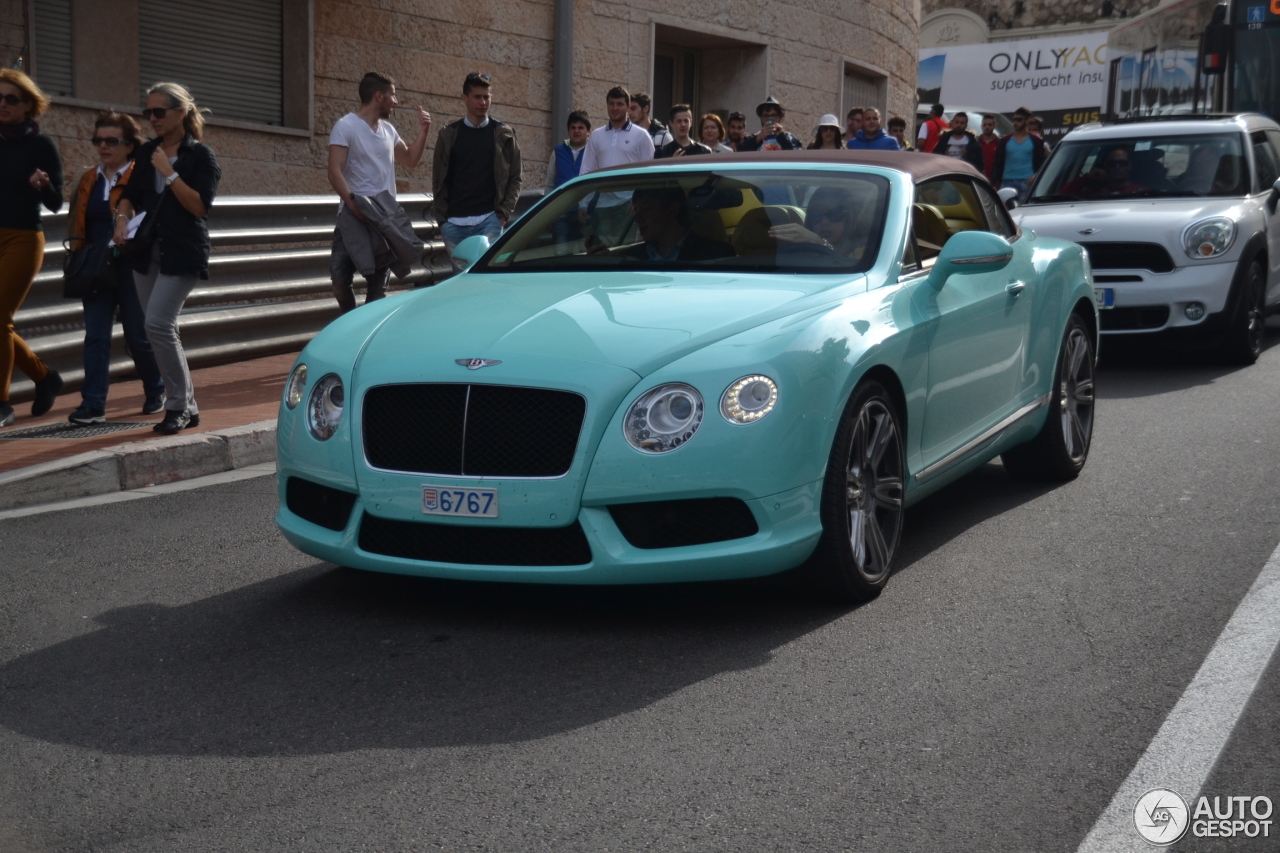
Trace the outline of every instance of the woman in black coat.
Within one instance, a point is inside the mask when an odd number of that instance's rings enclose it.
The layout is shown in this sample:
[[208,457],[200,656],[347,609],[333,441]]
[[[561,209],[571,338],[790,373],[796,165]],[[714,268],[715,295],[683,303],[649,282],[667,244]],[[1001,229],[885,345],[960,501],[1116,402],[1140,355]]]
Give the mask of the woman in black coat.
[[136,289],[145,313],[145,328],[162,375],[167,397],[165,418],[154,430],[169,435],[199,423],[199,411],[178,328],[178,316],[187,297],[200,280],[207,280],[210,243],[206,218],[222,176],[212,149],[201,143],[204,120],[189,92],[177,83],[157,83],[148,90],[145,115],[157,137],[139,149],[132,177],[119,204],[116,220],[115,241],[119,244],[127,243],[129,219],[140,212],[154,219],[154,242],[147,252],[133,252]]

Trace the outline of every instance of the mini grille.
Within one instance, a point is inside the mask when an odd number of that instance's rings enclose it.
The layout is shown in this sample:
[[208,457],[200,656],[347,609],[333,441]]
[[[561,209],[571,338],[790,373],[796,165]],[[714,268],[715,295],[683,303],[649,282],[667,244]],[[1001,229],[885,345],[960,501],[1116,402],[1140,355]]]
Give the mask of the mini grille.
[[636,548],[651,549],[704,544],[747,537],[758,533],[758,526],[750,509],[743,501],[729,498],[707,498],[614,505],[608,507],[613,520],[629,543]]
[[1168,306],[1139,306],[1135,307],[1116,308],[1099,311],[1102,331],[1142,330],[1162,328],[1168,320],[1170,312]]
[[383,519],[366,513],[362,518],[359,539],[359,548],[369,553],[414,560],[474,565],[537,566],[585,565],[591,562],[592,553],[582,528],[576,520],[570,526],[553,528],[524,528],[456,525]]
[[1167,250],[1161,244],[1108,242],[1083,242],[1079,244],[1087,251],[1092,268],[1096,270],[1121,269],[1145,269],[1158,273],[1171,272],[1174,268],[1174,264]]
[[372,387],[364,396],[363,425],[365,453],[371,467],[417,473],[501,477],[553,477],[565,474],[571,466],[585,413],[586,401],[578,394],[563,391],[505,386],[453,384],[407,384]]
[[290,477],[286,484],[286,505],[290,512],[308,521],[328,529],[340,531],[346,528],[356,497],[354,494],[324,486],[302,478]]

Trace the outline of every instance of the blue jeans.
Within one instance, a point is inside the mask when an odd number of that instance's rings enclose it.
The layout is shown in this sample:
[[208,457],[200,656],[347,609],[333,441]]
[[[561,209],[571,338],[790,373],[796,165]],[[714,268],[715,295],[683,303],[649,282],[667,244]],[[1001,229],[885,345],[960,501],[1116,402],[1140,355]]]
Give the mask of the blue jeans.
[[1020,205],[1026,201],[1027,193],[1031,179],[1003,179],[1000,189],[1007,188],[1014,188],[1018,193],[1017,200]]
[[446,221],[441,226],[441,235],[451,256],[458,244],[469,237],[477,235],[487,236],[491,245],[502,234],[502,224],[495,213],[479,223],[471,226],[461,226]]
[[83,298],[85,327],[84,366],[85,374],[81,392],[84,407],[96,411],[104,411],[109,387],[110,352],[114,317],[118,306],[127,351],[133,360],[148,401],[165,395],[165,387],[150,343],[144,328],[144,314],[136,290],[132,271],[123,261],[117,264],[116,288],[103,288]]

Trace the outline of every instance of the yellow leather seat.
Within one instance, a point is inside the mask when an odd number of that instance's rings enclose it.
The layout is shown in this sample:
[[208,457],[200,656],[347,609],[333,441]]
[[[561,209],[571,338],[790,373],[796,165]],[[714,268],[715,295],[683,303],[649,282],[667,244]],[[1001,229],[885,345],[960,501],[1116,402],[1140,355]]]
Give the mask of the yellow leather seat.
[[936,256],[941,250],[951,235],[946,219],[940,210],[934,205],[917,203],[912,205],[914,234],[924,259]]
[[804,224],[804,214],[796,207],[787,205],[771,205],[750,210],[745,213],[735,229],[731,242],[738,256],[774,255],[777,251],[777,240],[768,235],[769,229],[775,225],[792,224]]

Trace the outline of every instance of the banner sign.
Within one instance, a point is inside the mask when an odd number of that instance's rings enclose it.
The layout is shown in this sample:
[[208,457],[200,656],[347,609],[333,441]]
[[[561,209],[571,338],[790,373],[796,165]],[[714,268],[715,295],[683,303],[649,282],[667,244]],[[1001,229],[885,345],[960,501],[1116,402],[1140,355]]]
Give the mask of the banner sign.
[[953,107],[980,112],[987,111],[1008,114],[1023,106],[1045,119],[1046,136],[1064,133],[1073,125],[1097,120],[1106,97],[1108,74],[1107,31],[1013,41],[924,49],[919,52],[918,91],[920,109],[925,112],[932,103],[941,103],[950,111]]

